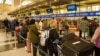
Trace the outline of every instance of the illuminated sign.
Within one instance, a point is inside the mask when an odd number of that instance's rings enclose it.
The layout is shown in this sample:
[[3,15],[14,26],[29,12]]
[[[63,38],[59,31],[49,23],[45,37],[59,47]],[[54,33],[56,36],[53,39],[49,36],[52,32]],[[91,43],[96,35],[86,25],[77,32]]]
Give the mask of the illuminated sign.
[[77,9],[77,5],[75,4],[71,4],[67,5],[67,10],[70,11],[76,11]]

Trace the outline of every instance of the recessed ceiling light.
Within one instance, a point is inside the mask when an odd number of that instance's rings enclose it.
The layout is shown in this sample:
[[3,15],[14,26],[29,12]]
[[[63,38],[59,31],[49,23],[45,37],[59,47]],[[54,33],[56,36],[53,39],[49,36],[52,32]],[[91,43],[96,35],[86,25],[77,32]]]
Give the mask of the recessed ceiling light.
[[53,0],[56,2],[58,0]]
[[3,0],[0,0],[0,3],[3,3]]

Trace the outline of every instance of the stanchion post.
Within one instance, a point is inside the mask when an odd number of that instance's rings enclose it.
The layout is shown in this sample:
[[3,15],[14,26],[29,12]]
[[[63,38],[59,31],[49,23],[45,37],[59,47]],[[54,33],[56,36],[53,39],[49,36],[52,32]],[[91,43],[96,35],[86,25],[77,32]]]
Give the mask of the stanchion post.
[[7,28],[5,26],[5,31],[6,37],[7,39]]
[[31,56],[33,56],[33,44],[31,42]]
[[14,41],[15,41],[14,45],[14,49],[17,49],[17,39],[16,41],[17,38],[15,30],[14,32],[15,36]]

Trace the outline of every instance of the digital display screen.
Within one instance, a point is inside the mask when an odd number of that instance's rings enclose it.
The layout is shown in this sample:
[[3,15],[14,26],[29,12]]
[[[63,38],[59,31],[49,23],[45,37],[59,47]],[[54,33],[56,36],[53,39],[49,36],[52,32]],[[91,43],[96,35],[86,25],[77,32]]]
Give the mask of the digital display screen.
[[67,10],[70,11],[76,11],[77,9],[77,5],[75,4],[69,4],[71,5],[67,5]]
[[36,10],[35,13],[37,15],[41,14],[40,13],[40,11]]
[[53,9],[52,8],[48,8],[47,10],[46,8],[47,13],[53,13]]
[[53,14],[49,17],[57,17],[57,15],[55,14]]
[[77,12],[75,16],[80,16],[79,12],[78,14]]
[[100,12],[95,12],[96,17],[97,16],[100,16]]
[[48,15],[43,15],[42,18],[48,18]]
[[41,18],[44,18],[46,16],[42,15],[41,14]]
[[27,14],[30,16],[33,14],[30,12]]
[[46,15],[45,18],[50,18],[50,15]]
[[74,13],[72,14],[67,14],[67,16],[72,16],[72,17],[76,15]]
[[25,14],[22,14],[22,16],[25,16]]
[[96,14],[94,12],[90,12],[89,14],[90,16],[94,16]]
[[60,17],[64,16],[62,15],[64,14],[58,14],[55,16]]
[[81,16],[89,16],[89,13],[88,12],[85,12],[81,13]]

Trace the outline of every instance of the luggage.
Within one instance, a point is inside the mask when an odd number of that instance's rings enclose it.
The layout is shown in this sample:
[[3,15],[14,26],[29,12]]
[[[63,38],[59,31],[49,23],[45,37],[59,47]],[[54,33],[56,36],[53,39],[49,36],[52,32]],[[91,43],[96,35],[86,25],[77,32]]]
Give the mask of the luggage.
[[73,33],[71,33],[67,34],[67,35],[63,37],[62,42],[63,42],[76,38],[74,37],[78,37]]
[[68,56],[91,56],[89,55],[93,54],[94,45],[92,44],[91,44],[85,40],[81,39],[70,39],[72,40],[68,40],[64,42],[63,42],[62,46],[63,44],[62,51],[63,55]]

